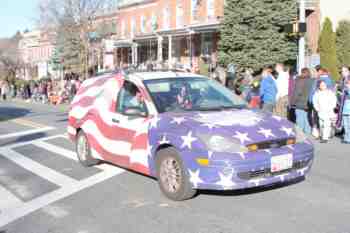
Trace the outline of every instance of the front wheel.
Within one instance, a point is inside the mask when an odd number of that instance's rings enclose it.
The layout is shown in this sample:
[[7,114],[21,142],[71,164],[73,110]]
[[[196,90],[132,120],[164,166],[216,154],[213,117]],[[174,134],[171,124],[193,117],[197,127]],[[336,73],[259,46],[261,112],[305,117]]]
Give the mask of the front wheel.
[[99,160],[95,159],[91,156],[91,151],[89,143],[85,133],[81,130],[82,131],[79,131],[76,142],[76,150],[77,156],[81,164],[85,167],[90,167],[98,164],[99,162]]
[[157,154],[156,167],[157,165],[157,175],[158,181],[160,188],[164,195],[170,199],[175,201],[179,201],[186,200],[191,198],[198,192],[194,189],[192,187],[188,177],[187,172],[180,157],[177,152],[174,148],[168,147],[170,148],[161,149]]

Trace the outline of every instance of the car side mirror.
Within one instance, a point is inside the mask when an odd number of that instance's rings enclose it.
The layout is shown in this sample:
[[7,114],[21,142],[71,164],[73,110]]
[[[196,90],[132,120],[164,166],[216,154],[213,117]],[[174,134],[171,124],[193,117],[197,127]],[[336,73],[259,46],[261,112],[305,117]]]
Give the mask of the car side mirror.
[[125,109],[124,112],[125,115],[135,117],[147,117],[147,113],[141,109],[137,107],[129,107]]

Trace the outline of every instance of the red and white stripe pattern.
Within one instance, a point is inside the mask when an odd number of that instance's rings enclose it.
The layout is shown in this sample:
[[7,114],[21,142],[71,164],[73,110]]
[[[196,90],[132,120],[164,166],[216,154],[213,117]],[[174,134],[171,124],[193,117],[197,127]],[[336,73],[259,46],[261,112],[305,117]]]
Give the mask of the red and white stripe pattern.
[[[70,138],[74,140],[76,136],[77,129],[82,129],[87,136],[91,149],[93,157],[99,159],[111,162],[118,165],[131,169],[144,174],[149,175],[148,154],[148,127],[149,119],[139,119],[129,120],[127,117],[115,112],[118,93],[124,82],[122,75],[110,75],[91,79],[84,82],[72,102],[71,106],[71,110],[69,114],[69,125],[67,129]],[[119,125],[111,121],[116,117],[121,120]],[[142,87],[139,89],[145,91]],[[148,96],[145,99],[147,102]]]

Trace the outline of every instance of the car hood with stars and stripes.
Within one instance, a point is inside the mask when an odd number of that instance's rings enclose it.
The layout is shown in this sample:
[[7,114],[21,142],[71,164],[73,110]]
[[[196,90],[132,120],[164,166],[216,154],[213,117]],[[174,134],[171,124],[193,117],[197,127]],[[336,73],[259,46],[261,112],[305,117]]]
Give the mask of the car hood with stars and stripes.
[[245,110],[234,109],[236,110],[231,110],[207,112],[195,112],[173,113],[168,113],[160,114],[159,125],[157,128],[157,134],[169,134],[173,133],[177,135],[187,135],[190,131],[192,136],[201,135],[219,135],[228,138],[234,139],[242,145],[247,145],[276,140],[281,140],[295,137],[294,126],[292,123],[287,120],[262,111],[243,109]]

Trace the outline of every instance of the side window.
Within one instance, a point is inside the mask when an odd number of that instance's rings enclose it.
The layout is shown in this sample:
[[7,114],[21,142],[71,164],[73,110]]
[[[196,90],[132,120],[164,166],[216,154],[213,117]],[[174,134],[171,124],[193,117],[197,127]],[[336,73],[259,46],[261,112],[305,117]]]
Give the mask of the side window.
[[136,116],[142,117],[147,115],[147,108],[140,91],[135,84],[132,83],[128,81],[125,81],[123,86],[120,91],[118,96],[117,107],[117,112],[118,112],[125,115]]

